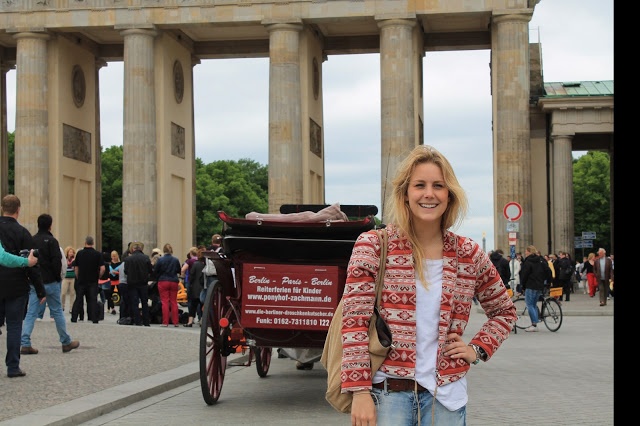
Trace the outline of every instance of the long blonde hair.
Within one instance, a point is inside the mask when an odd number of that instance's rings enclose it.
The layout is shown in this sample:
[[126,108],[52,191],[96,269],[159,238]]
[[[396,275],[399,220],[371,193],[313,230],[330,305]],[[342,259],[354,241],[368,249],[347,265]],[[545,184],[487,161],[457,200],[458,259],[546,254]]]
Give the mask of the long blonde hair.
[[427,145],[418,145],[409,154],[400,164],[392,181],[393,192],[386,201],[385,210],[388,214],[387,219],[389,223],[393,223],[404,233],[411,243],[413,248],[414,267],[418,276],[425,282],[422,265],[425,255],[412,223],[412,216],[409,204],[405,202],[412,173],[418,165],[425,163],[433,163],[441,169],[445,185],[449,192],[448,206],[441,219],[441,229],[443,233],[450,228],[459,226],[466,215],[468,207],[468,201],[465,191],[461,186],[449,161],[441,153],[431,146]]

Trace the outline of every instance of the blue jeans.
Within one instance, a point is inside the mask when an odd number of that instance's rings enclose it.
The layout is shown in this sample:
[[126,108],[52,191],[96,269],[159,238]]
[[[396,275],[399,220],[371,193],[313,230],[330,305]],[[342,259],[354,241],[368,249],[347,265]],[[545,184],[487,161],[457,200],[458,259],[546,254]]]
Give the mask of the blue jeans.
[[[429,425],[434,424],[440,426],[466,426],[466,405],[454,411],[450,411],[437,401],[430,392],[426,391],[418,392],[416,400],[416,394],[410,391],[394,392],[386,392],[382,389],[373,388],[371,392],[377,411],[377,424],[381,426],[411,426],[418,425],[418,417],[420,417],[420,424],[425,425]],[[434,409],[434,421],[432,424],[432,409]]]
[[[54,319],[60,342],[63,345],[68,345],[72,340],[66,330],[66,322],[62,308],[61,299],[61,281],[44,284],[46,295],[46,303],[48,303],[51,317]],[[26,315],[24,321],[21,338],[21,346],[27,347],[31,347],[32,343],[30,338],[40,307],[45,304],[40,305],[39,300],[36,294],[34,286],[30,286],[29,301]]]
[[40,305],[39,304],[38,314],[39,315],[37,315],[39,319],[43,319],[44,315],[47,305],[47,301],[45,301],[45,302]]
[[5,359],[8,374],[19,373],[20,355],[20,338],[22,331],[22,326],[28,295],[26,294],[17,298],[1,299],[0,302],[3,306],[6,325],[6,343],[7,351]]
[[532,325],[536,325],[539,321],[538,312],[537,302],[539,298],[542,293],[540,290],[535,290],[527,288],[525,291],[525,302],[531,321]]

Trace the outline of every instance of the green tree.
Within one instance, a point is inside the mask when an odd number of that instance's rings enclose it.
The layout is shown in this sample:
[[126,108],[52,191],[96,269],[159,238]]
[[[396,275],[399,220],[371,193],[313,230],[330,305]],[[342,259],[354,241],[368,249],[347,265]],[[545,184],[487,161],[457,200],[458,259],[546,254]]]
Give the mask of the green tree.
[[[234,217],[242,217],[247,213],[253,211],[267,211],[268,180],[267,167],[247,158],[237,161],[218,161],[205,165],[200,158],[196,158],[196,239],[193,243],[197,245],[209,245],[212,234],[221,232],[223,225],[216,212],[222,210]],[[123,246],[122,237],[122,194],[123,148],[119,146],[113,146],[102,152],[103,250],[109,250]]]
[[268,178],[267,167],[249,159],[241,159],[237,162],[229,160],[219,160],[206,165],[198,158],[196,164],[196,238],[197,244],[209,245],[212,233],[221,233],[223,225],[216,213],[221,210],[233,217],[242,217],[252,211],[266,212],[268,208]]
[[8,135],[8,193],[14,194],[15,174],[15,132],[9,132]]
[[[611,224],[610,209],[611,205],[610,172],[610,159],[607,153],[599,151],[589,151],[588,153],[573,161],[574,214],[574,229],[577,236],[581,236],[583,231],[595,231],[597,239],[593,241],[594,249],[585,249],[584,253],[596,252],[599,247],[605,248],[607,253],[611,253]],[[582,259],[582,249],[576,249],[574,259]]]
[[101,158],[102,211],[102,251],[107,251],[116,250],[120,252],[123,246],[122,235],[122,202],[123,150],[122,146],[112,146],[102,151]]

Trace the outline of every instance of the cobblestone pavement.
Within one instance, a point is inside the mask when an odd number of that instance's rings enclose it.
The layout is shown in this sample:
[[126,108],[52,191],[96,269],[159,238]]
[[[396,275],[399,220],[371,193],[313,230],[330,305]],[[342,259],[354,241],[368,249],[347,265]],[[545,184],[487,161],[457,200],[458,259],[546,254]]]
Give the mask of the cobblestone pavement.
[[[220,402],[213,406],[204,405],[199,383],[199,327],[141,327],[117,325],[115,316],[105,314],[105,321],[95,324],[88,322],[68,323],[68,331],[74,339],[80,340],[80,348],[62,354],[54,323],[48,320],[48,310],[44,320],[36,323],[32,339],[40,354],[22,356],[21,366],[27,373],[27,377],[8,379],[5,373],[0,376],[0,425],[43,425],[88,424],[131,425],[140,424],[142,412],[150,424],[237,424],[239,420],[226,410],[238,409],[238,396],[245,400],[248,388],[259,393],[258,397],[250,399],[253,404],[262,404],[260,396],[265,394],[267,405],[259,412],[240,408],[247,424],[283,424],[282,415],[269,397],[289,386],[304,393],[305,389],[297,381],[299,374],[289,359],[281,360],[274,355],[268,381],[258,380],[255,368],[231,368],[227,374]],[[554,334],[543,328],[536,334],[520,332],[511,336],[492,360],[469,373],[468,425],[552,424],[613,425],[613,299],[604,307],[599,307],[598,297],[590,298],[580,291],[562,304],[565,319],[560,330]],[[326,372],[317,364],[307,375],[315,378],[306,391],[319,417],[310,417],[308,424],[348,424],[348,418],[333,412],[323,399]],[[475,309],[467,332],[475,329],[482,319],[482,310]],[[261,391],[255,387],[257,382],[270,385]],[[308,416],[307,406],[299,415]],[[128,412],[136,406],[137,416]],[[211,421],[213,407],[218,415]],[[281,380],[283,374],[290,379]]]

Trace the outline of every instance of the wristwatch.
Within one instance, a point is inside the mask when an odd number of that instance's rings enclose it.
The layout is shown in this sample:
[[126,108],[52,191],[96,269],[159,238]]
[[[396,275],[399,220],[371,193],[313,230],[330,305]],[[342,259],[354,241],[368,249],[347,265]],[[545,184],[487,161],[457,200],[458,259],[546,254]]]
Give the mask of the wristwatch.
[[470,364],[475,365],[476,365],[481,361],[479,360],[486,361],[487,357],[487,355],[483,348],[482,348],[475,344],[469,344],[474,350],[474,351],[476,355],[476,359]]

